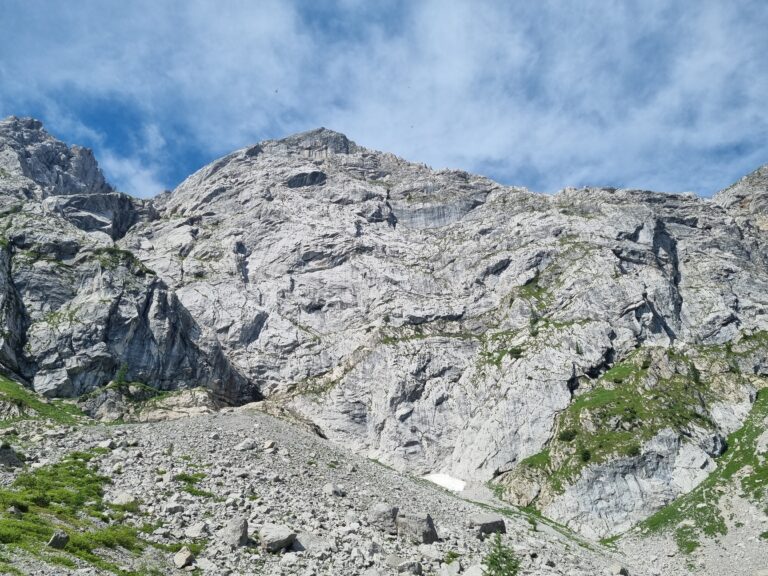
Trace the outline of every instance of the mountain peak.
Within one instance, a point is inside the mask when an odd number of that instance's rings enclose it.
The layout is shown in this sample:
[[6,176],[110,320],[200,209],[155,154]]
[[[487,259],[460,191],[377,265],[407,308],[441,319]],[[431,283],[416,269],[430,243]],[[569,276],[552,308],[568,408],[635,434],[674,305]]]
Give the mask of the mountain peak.
[[331,154],[348,154],[356,152],[359,148],[357,144],[347,138],[344,134],[322,127],[315,129],[299,133],[278,140],[270,141],[275,145],[287,147],[291,149],[297,149],[303,152],[323,152]]
[[47,139],[53,139],[46,131],[41,121],[31,117],[26,117],[8,116],[0,121],[0,140],[12,139],[22,144],[26,144],[32,142],[38,142]]
[[90,149],[77,146],[70,146],[50,135],[45,129],[42,122],[30,117],[10,116],[0,121],[0,145],[9,149],[11,154],[6,153],[0,161],[0,165],[6,173],[25,177],[33,181],[41,188],[43,197],[86,193],[100,193],[111,192],[112,188],[105,180]]
[[768,164],[765,164],[742,178],[727,188],[717,193],[714,197],[714,202],[726,209],[741,216],[760,215],[768,215]]

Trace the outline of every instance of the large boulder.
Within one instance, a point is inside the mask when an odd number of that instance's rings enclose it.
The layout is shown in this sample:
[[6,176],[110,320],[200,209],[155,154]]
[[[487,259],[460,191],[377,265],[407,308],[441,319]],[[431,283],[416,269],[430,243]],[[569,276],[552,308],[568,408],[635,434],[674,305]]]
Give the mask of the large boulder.
[[263,525],[259,532],[259,540],[263,549],[268,552],[274,553],[279,552],[291,546],[296,537],[297,533],[284,525],[271,523],[268,523]]
[[430,544],[438,540],[438,536],[431,515],[424,513],[406,513],[400,512],[396,518],[397,532],[398,536],[417,544]]

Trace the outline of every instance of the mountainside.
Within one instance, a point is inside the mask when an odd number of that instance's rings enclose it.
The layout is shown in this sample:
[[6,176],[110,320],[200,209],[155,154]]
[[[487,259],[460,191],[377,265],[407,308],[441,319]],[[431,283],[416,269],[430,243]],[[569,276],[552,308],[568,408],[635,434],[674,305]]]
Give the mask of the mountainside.
[[200,328],[162,278],[112,242],[136,222],[158,217],[151,203],[116,193],[107,185],[90,151],[77,147],[70,148],[50,137],[36,120],[11,118],[0,123],[0,206],[2,234],[0,249],[0,362],[7,371],[31,383],[35,390],[47,396],[78,396],[108,383],[125,363],[128,377],[161,389],[204,385],[230,400],[253,399],[258,392],[232,368],[215,341],[203,341]]
[[340,134],[321,129],[239,150],[199,170],[173,191],[146,202],[115,192],[104,180],[89,151],[56,142],[33,120],[11,118],[0,123],[0,302],[0,361],[6,372],[49,397],[89,396],[87,407],[94,414],[108,401],[112,410],[128,400],[102,388],[117,377],[160,390],[208,387],[218,402],[237,404],[265,398],[263,405],[356,452],[413,474],[443,473],[470,482],[493,482],[499,494],[513,504],[530,507],[588,537],[602,538],[623,532],[705,481],[729,448],[727,437],[742,428],[768,375],[768,167],[761,168],[712,198],[604,188],[567,189],[548,197],[463,172],[432,169],[359,146]]

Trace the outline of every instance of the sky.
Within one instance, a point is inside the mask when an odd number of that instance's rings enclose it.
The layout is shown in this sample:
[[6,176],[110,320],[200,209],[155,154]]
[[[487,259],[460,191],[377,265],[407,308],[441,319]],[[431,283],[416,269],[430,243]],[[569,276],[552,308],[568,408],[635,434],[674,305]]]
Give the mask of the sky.
[[120,190],[145,198],[172,187],[205,164],[242,146],[322,126],[342,132],[357,143],[438,168],[455,168],[483,174],[505,184],[525,186],[535,191],[554,192],[567,186],[614,186],[711,195],[768,161],[768,3],[764,0],[631,1],[339,0],[102,1],[0,0],[0,114],[41,118],[49,132],[64,141],[92,147],[108,179]]

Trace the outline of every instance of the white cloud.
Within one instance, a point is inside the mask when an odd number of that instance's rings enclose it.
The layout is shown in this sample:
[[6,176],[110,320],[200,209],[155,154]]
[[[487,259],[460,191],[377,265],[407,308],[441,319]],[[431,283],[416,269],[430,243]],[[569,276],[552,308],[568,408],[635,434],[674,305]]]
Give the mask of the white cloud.
[[147,165],[137,158],[122,157],[106,149],[100,156],[99,160],[102,168],[111,178],[112,184],[120,191],[139,197],[151,197],[163,191],[165,187],[158,175],[158,170],[156,166]]
[[[341,130],[364,145],[392,151],[411,160],[490,173],[501,180],[550,191],[570,184],[607,184],[711,192],[768,160],[768,122],[763,111],[767,90],[768,8],[762,1],[677,3],[662,0],[508,3],[487,1],[429,0],[388,5],[345,0],[335,11],[322,4],[277,1],[209,3],[204,1],[105,3],[94,0],[72,3],[12,0],[5,7],[14,17],[0,20],[0,113],[20,113],[27,107],[43,110],[52,131],[75,142],[81,136],[93,143],[108,175],[134,190],[146,190],[171,178],[168,166],[183,164],[191,150],[206,158],[258,140],[322,125]],[[79,118],[89,98],[133,111],[127,119],[118,114],[105,125],[99,119]],[[114,142],[115,123],[127,123],[121,142]]]

